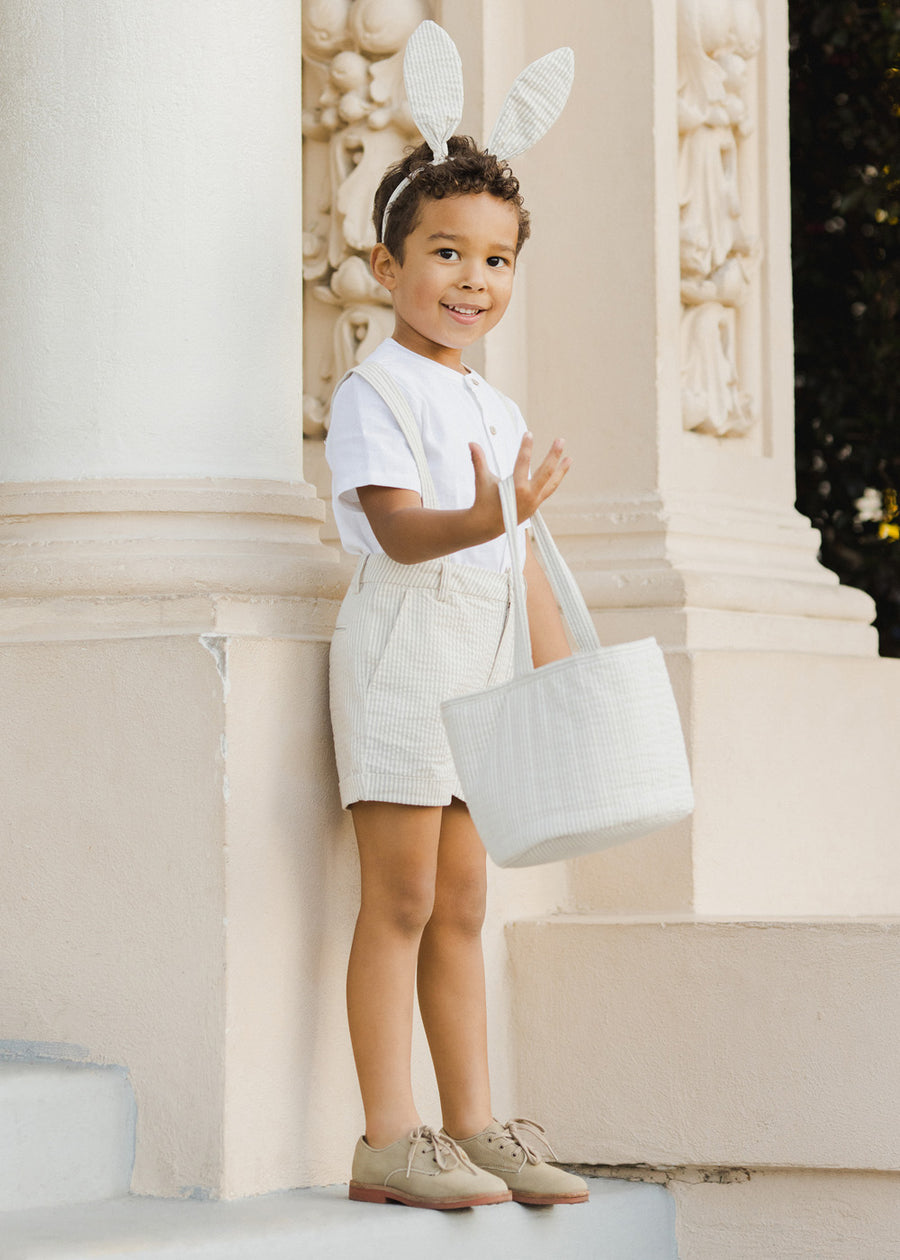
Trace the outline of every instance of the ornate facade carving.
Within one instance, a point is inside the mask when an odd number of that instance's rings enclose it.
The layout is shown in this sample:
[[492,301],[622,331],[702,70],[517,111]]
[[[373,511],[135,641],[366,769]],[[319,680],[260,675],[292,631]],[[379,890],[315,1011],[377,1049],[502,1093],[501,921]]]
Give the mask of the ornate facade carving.
[[371,276],[366,262],[375,240],[371,217],[372,196],[384,170],[418,135],[409,115],[403,87],[402,50],[415,25],[430,15],[426,0],[305,0],[303,7],[304,269],[306,303],[304,321],[304,434],[320,438],[326,430],[330,396],[336,381],[391,331],[393,323],[388,297]]
[[744,227],[743,185],[753,181],[741,178],[741,140],[752,131],[750,76],[762,36],[757,0],[678,0],[679,91],[678,96],[682,328],[681,332],[682,408],[684,428],[724,436],[744,435],[757,420],[752,400],[742,387],[738,347],[740,312],[756,273],[761,244]]

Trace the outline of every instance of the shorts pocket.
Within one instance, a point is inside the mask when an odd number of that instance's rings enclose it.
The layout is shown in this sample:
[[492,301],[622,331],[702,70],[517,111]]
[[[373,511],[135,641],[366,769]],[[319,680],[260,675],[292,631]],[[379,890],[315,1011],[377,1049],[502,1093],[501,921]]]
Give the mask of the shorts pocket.
[[411,588],[379,587],[362,615],[367,620],[362,658],[368,663],[364,673],[366,695],[384,687],[386,679],[391,686],[393,680],[405,674],[402,647],[408,636],[408,622],[415,620],[413,609],[415,590]]
[[448,673],[448,647],[453,641],[453,628],[448,615],[450,611],[429,588],[412,588],[407,591],[368,687],[365,702],[367,718],[367,743],[374,762],[385,773],[403,774],[409,772],[420,775],[432,768],[445,767],[450,756],[440,718],[440,703],[452,686]]

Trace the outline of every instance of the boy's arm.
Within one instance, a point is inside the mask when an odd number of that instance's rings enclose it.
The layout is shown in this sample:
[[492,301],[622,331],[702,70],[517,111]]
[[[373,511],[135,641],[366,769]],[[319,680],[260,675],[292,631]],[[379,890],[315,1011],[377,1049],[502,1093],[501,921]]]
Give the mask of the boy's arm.
[[[481,447],[473,443],[470,447],[475,477],[475,500],[470,508],[449,510],[423,508],[419,493],[401,488],[371,485],[357,487],[360,503],[378,542],[388,556],[399,563],[414,564],[441,557],[497,538],[504,532],[497,477],[491,472]],[[527,520],[546,498],[558,487],[570,465],[570,460],[562,456],[563,442],[557,439],[533,477],[528,477],[533,441],[529,433],[523,438],[513,472],[519,521]]]
[[531,641],[533,664],[537,667],[571,655],[571,651],[553,591],[533,549],[531,539],[527,536],[524,574],[527,585],[526,605]]

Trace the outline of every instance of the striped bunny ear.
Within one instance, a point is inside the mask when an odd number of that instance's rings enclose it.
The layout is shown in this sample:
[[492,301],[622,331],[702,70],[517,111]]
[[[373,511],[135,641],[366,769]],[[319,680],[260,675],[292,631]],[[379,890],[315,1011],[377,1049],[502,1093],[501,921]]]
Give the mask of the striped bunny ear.
[[518,75],[507,96],[487,144],[487,150],[501,159],[511,159],[532,147],[546,132],[558,117],[566,103],[571,89],[574,73],[574,53],[570,48],[562,47],[533,62]]
[[[411,116],[432,151],[432,166],[448,160],[448,142],[461,121],[464,97],[462,67],[458,51],[450,36],[434,22],[426,19],[414,30],[408,41],[404,58],[404,79]],[[521,72],[513,83],[487,144],[487,151],[502,159],[509,159],[527,150],[542,137],[559,115],[568,98],[574,74],[574,54],[570,48],[560,48],[532,63]],[[382,216],[380,240],[385,241],[389,216],[395,203],[423,167],[418,167],[397,184],[387,201]]]
[[449,35],[433,21],[425,20],[417,27],[408,40],[404,60],[404,79],[411,115],[419,130],[431,148],[435,165],[448,157],[447,141],[455,132],[463,113],[463,72],[458,50]]

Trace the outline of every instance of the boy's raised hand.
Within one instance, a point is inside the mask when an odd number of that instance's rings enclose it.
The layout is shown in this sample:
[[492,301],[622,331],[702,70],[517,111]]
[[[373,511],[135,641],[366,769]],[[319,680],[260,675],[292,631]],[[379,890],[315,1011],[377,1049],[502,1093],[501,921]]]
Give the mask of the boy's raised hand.
[[[516,493],[518,522],[526,521],[560,485],[571,464],[571,458],[563,456],[564,439],[555,439],[544,460],[533,475],[529,475],[534,442],[532,433],[526,433],[522,439],[513,472]],[[470,443],[470,449],[475,475],[475,511],[499,513],[498,479],[489,468],[482,448],[476,443]]]
[[[479,545],[502,535],[504,530],[497,478],[490,469],[481,446],[471,443],[470,450],[475,476],[475,498],[471,507],[462,509],[425,509],[418,491],[390,486],[368,485],[357,487],[360,503],[378,542],[389,557],[402,564],[419,563]],[[546,498],[557,489],[572,461],[563,455],[563,440],[555,441],[534,476],[528,477],[533,445],[532,434],[525,434],[513,470],[519,522],[528,519]]]

